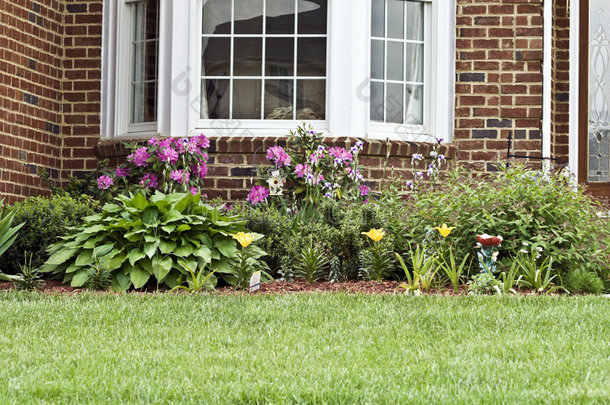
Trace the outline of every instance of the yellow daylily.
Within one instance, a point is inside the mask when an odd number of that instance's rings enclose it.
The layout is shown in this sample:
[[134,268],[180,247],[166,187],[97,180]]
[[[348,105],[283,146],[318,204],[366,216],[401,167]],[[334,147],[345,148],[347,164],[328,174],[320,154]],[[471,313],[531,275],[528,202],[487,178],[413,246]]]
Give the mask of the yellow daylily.
[[441,235],[445,238],[448,236],[455,227],[446,227],[448,226],[444,223],[443,222],[442,227],[435,227],[434,229],[438,230]]
[[373,240],[373,241],[378,242],[384,237],[385,233],[386,232],[382,229],[371,229],[370,231],[366,232],[362,232],[362,234],[367,236]]
[[251,233],[238,232],[237,234],[231,236],[238,241],[243,248],[245,248],[250,244],[251,244],[254,238],[253,237]]

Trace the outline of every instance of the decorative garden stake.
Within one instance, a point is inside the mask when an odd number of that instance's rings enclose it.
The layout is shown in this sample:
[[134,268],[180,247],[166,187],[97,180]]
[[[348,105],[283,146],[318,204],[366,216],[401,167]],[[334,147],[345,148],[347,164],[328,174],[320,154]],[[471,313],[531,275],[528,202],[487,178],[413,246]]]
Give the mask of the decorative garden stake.
[[281,169],[277,170],[271,169],[269,175],[270,173],[270,177],[266,180],[269,186],[269,194],[273,196],[279,196],[283,194],[283,188],[285,181],[286,176]]
[[490,235],[484,234],[482,235],[477,235],[477,247],[480,249],[477,255],[481,269],[481,273],[493,274],[496,270],[496,266],[497,258],[499,253],[496,248],[500,247],[503,240],[503,236],[498,236],[494,237]]

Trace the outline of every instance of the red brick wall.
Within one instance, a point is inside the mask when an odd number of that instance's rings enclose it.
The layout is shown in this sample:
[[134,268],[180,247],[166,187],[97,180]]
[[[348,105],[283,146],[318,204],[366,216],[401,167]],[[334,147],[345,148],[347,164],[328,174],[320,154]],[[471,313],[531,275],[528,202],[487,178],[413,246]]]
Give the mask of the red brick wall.
[[569,69],[570,65],[569,56],[569,39],[570,35],[569,26],[569,14],[567,8],[567,0],[561,0],[553,3],[553,56],[552,75],[553,79],[552,94],[552,137],[551,148],[552,156],[560,159],[561,163],[567,163],[569,160],[569,92],[570,80]]
[[36,172],[46,168],[52,180],[65,180],[69,174],[81,174],[77,171],[95,167],[93,148],[99,140],[101,19],[102,0],[78,1],[38,0],[0,0],[0,197],[12,201],[27,196],[47,193]]
[[18,197],[34,195],[44,191],[36,173],[41,168],[47,168],[54,179],[59,179],[61,167],[61,144],[62,66],[63,50],[61,44],[63,24],[63,5],[55,0],[28,1],[0,0],[0,197],[13,201]]
[[520,154],[540,155],[541,149],[543,22],[541,0],[457,0],[456,67],[456,97],[455,144],[457,148],[457,158],[461,165],[473,170],[494,170],[493,162],[505,159],[507,147],[506,139],[511,131],[515,140],[513,149]]

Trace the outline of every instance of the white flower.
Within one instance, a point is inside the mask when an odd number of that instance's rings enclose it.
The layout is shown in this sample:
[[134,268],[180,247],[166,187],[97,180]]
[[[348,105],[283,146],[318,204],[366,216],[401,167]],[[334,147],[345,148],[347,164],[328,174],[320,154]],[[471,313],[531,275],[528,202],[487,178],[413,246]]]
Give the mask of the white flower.
[[431,151],[430,153],[430,157],[432,158],[436,158],[438,154],[437,153],[436,151]]
[[495,262],[497,261],[497,256],[498,258],[499,252],[497,251],[495,251],[492,253],[491,260]]
[[529,254],[528,253],[528,251],[524,249],[522,249],[518,251],[520,252],[519,253]]

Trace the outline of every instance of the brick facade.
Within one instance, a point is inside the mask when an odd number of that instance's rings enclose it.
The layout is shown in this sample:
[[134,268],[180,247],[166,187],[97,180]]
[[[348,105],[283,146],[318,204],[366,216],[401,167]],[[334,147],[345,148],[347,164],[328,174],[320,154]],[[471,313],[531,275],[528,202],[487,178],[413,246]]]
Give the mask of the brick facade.
[[[0,0],[0,196],[13,200],[46,192],[36,174],[39,169],[46,168],[53,179],[64,181],[71,175],[79,176],[96,166],[96,156],[120,158],[119,148],[105,144],[97,148],[100,132],[102,0]],[[515,137],[515,150],[521,154],[539,155],[541,151],[543,24],[542,0],[457,0],[456,39],[456,96],[454,145],[448,150],[458,164],[476,171],[494,170],[494,163],[505,158],[509,132]],[[278,138],[255,139],[218,138],[207,185],[225,198],[242,198],[249,183],[249,171],[253,164],[264,162],[264,153],[257,153],[259,146],[274,143]],[[569,18],[564,1],[554,2],[553,57],[552,154],[567,159],[568,109],[568,56]],[[427,147],[423,145],[393,142],[389,161],[398,173],[409,175],[410,154]],[[381,176],[385,153],[383,143],[370,142],[362,161],[367,167],[367,178],[372,181]],[[345,140],[337,139],[332,142],[345,144]]]
[[72,170],[84,170],[96,167],[92,150],[99,138],[100,59],[101,41],[101,0],[81,1],[77,2],[52,0],[0,0],[0,196],[10,201],[46,192],[37,174],[40,169],[46,169],[53,180],[66,179]]

